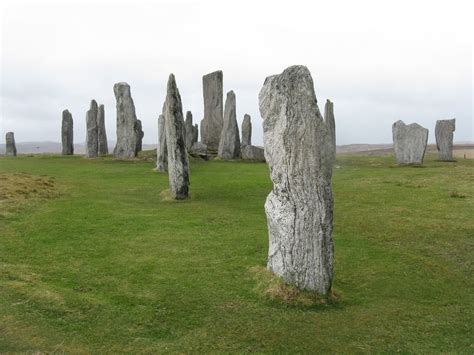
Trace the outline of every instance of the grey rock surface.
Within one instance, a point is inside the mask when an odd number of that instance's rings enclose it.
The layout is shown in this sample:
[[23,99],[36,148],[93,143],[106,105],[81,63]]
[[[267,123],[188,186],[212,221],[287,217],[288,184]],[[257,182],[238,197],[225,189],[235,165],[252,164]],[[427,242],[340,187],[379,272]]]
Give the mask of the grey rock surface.
[[194,138],[194,134],[193,117],[191,111],[187,111],[186,113],[185,128],[185,137],[186,149],[189,151],[191,148],[194,142],[193,143]]
[[246,114],[245,114],[243,119],[241,131],[242,131],[242,143],[241,141],[242,146],[249,145],[250,147],[251,143],[252,127],[250,115]]
[[333,243],[332,236],[333,202],[331,182],[333,159],[330,131],[323,119],[318,107],[311,75],[305,66],[291,66],[278,75],[267,77],[259,95],[259,107],[263,121],[265,157],[269,166],[273,189],[267,198],[265,205],[269,235],[268,269],[280,276],[287,282],[303,289],[315,290],[324,295],[331,289],[333,275]]
[[392,131],[395,156],[398,163],[403,165],[410,164],[422,164],[426,149],[429,130],[416,123],[406,125],[403,121],[399,120],[392,125]]
[[130,86],[124,82],[114,84],[114,93],[116,100],[117,123],[117,127],[116,131],[117,135],[117,141],[114,150],[114,157],[120,159],[127,159],[136,157],[139,137],[137,129],[137,120],[134,103],[131,95]]
[[453,133],[455,130],[455,119],[450,119],[448,120],[437,120],[435,130],[436,143],[437,145],[439,160],[448,161],[453,161]]
[[198,124],[194,124],[193,129],[193,146],[194,144],[194,143],[198,142],[199,132]]
[[246,160],[250,160],[265,161],[264,148],[259,147],[250,145],[244,145],[241,147],[241,151],[242,159]]
[[328,99],[326,102],[325,106],[324,115],[324,121],[325,121],[330,133],[331,141],[331,145],[333,153],[333,158],[335,161],[336,153],[336,135],[335,126],[334,107],[333,103]]
[[218,150],[218,157],[224,159],[237,159],[241,157],[240,146],[240,139],[238,126],[236,116],[236,100],[235,93],[231,91],[227,93],[225,106],[224,117],[224,123],[221,134]]
[[223,75],[222,71],[216,71],[203,76],[203,88],[204,110],[204,117],[201,123],[201,141],[208,146],[209,149],[218,149],[223,125]]
[[141,120],[138,120],[137,118],[134,129],[135,130],[135,134],[137,138],[136,148],[135,157],[141,150],[142,152],[142,142],[144,135],[144,133],[142,129],[142,125]]
[[17,155],[16,142],[15,144],[14,132],[7,132],[6,135],[5,139],[6,143],[6,150],[5,154],[8,156],[15,156]]
[[207,147],[204,143],[200,142],[195,142],[191,148],[191,149],[189,152],[190,155],[195,157],[199,157],[203,159],[208,160],[209,158]]
[[98,110],[98,115],[97,119],[98,129],[98,154],[102,156],[108,154],[108,146],[106,130],[105,125],[105,109],[103,104],[100,104]]
[[90,105],[90,109],[86,112],[86,124],[87,128],[86,141],[86,149],[85,156],[88,158],[94,158],[98,156],[98,106],[96,101],[92,100]]
[[160,172],[164,172],[168,170],[167,144],[166,143],[165,120],[164,114],[160,114],[158,120],[158,136],[157,159],[157,165],[156,170]]
[[74,155],[73,130],[73,120],[72,115],[67,109],[62,112],[62,126],[61,130],[62,150],[62,155]]
[[184,123],[181,99],[179,91],[177,87],[174,75],[170,74],[167,86],[167,93],[165,105],[165,125],[168,159],[168,165],[169,183],[171,195],[174,199],[184,199],[188,198],[189,192],[189,169],[188,156],[185,144]]

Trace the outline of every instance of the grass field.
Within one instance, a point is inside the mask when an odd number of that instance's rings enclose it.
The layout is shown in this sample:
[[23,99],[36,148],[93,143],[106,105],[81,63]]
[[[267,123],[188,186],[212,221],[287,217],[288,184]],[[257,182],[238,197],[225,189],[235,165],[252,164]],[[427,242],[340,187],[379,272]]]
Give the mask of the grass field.
[[0,352],[83,352],[106,353],[129,352],[274,352],[297,353],[324,352],[443,352],[474,353],[473,318],[474,160],[460,160],[455,163],[436,162],[434,156],[428,156],[423,167],[396,167],[392,157],[340,156],[335,164],[333,184],[335,203],[335,291],[339,298],[333,303],[310,306],[289,304],[262,294],[253,270],[266,264],[267,234],[263,203],[271,187],[266,164],[222,161],[191,161],[191,200],[178,202],[166,201],[167,176],[153,172],[154,163],[150,161],[119,162],[108,159],[87,160],[81,157],[41,156],[0,157]]

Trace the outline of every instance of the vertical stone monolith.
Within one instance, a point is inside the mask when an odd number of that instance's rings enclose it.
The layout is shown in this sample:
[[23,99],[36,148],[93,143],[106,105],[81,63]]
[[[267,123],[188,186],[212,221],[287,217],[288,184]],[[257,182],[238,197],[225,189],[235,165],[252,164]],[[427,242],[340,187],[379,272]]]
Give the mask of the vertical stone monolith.
[[142,151],[142,142],[144,135],[144,133],[142,129],[142,121],[137,119],[134,127],[135,133],[137,137],[136,149],[135,156],[140,152]]
[[335,127],[334,106],[333,104],[328,98],[325,105],[324,116],[324,121],[325,121],[330,133],[331,141],[331,145],[333,153],[333,159],[335,159],[336,155],[336,134]]
[[108,153],[108,146],[106,130],[105,125],[105,109],[103,104],[100,104],[98,110],[98,115],[97,119],[98,129],[98,153],[100,156],[107,155]]
[[435,130],[435,134],[439,160],[448,161],[453,161],[453,133],[455,130],[455,119],[450,119],[448,120],[437,120]]
[[269,234],[268,269],[280,276],[287,282],[303,289],[315,290],[324,295],[331,289],[333,275],[333,243],[332,236],[333,202],[331,182],[333,160],[330,129],[323,119],[318,107],[311,74],[305,66],[291,66],[278,75],[267,77],[259,95],[259,108],[263,120],[265,157],[269,166],[273,189],[268,196],[265,205]]
[[158,136],[157,159],[157,165],[156,170],[159,172],[164,172],[168,170],[167,146],[166,139],[165,123],[165,119],[164,114],[160,114],[158,120]]
[[72,115],[67,109],[62,112],[62,125],[61,129],[62,151],[62,155],[74,155],[73,136],[73,120]]
[[185,140],[186,148],[189,152],[193,144],[194,133],[193,118],[191,111],[187,111],[186,113],[185,128]]
[[86,139],[86,149],[85,156],[88,158],[94,158],[98,156],[98,106],[96,101],[92,100],[90,104],[90,108],[86,114],[86,124],[87,128]]
[[16,142],[15,144],[14,132],[7,132],[6,135],[5,139],[6,143],[6,155],[9,156],[15,156],[17,155]]
[[197,142],[198,142],[199,136],[199,131],[198,124],[194,124],[193,129],[193,144]]
[[179,91],[177,87],[174,75],[170,74],[167,86],[167,93],[165,105],[165,124],[166,138],[168,157],[168,163],[169,183],[171,195],[174,199],[184,199],[188,198],[189,192],[189,167],[187,151],[185,144],[184,123],[181,99]]
[[216,71],[214,72],[203,76],[203,88],[204,110],[204,117],[201,123],[201,141],[207,145],[208,149],[217,150],[219,146],[219,142],[223,125],[223,71]]
[[242,131],[242,140],[241,145],[243,146],[247,145],[251,146],[251,142],[252,128],[251,119],[250,115],[246,114],[245,114],[243,119],[241,131]]
[[227,93],[225,106],[224,119],[224,123],[221,134],[218,151],[218,157],[225,159],[237,159],[241,157],[240,144],[240,139],[238,126],[236,118],[236,100],[235,93],[231,91]]
[[422,164],[426,149],[429,130],[416,123],[406,125],[403,121],[399,120],[392,125],[392,131],[395,156],[398,163],[403,165],[412,164]]

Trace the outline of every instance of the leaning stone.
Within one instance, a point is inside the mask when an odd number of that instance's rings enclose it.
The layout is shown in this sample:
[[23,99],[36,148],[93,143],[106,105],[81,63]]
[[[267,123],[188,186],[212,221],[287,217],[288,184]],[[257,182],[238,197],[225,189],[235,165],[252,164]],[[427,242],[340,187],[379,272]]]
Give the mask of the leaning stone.
[[114,151],[114,157],[121,159],[133,158],[136,157],[140,135],[136,128],[137,120],[134,103],[131,95],[130,86],[124,82],[114,84],[114,93],[116,100],[117,122],[117,142]]
[[16,142],[15,144],[14,132],[7,132],[6,135],[6,155],[9,156],[15,156],[17,155]]
[[455,130],[455,119],[451,119],[449,120],[437,120],[435,131],[436,142],[438,151],[439,160],[448,161],[453,161],[453,133]]
[[94,158],[98,156],[98,106],[96,101],[92,100],[90,105],[90,109],[87,111],[86,118],[87,131],[86,138],[86,158]]
[[403,121],[399,120],[392,125],[392,131],[395,155],[398,164],[422,164],[426,149],[429,130],[416,123],[406,125]]
[[136,121],[134,130],[137,137],[136,150],[135,156],[140,152],[142,151],[142,142],[144,135],[144,133],[142,129],[142,125],[141,120],[139,120],[137,119]]
[[265,205],[269,234],[268,268],[287,282],[293,284],[302,289],[314,290],[325,295],[331,288],[333,276],[333,245],[332,234],[333,202],[331,182],[333,160],[330,130],[319,111],[310,72],[305,66],[291,66],[278,75],[267,77],[259,96],[260,113],[263,119],[265,157],[269,166],[273,188],[267,198]]
[[188,198],[189,190],[189,168],[188,157],[185,144],[184,129],[184,123],[180,93],[176,85],[174,74],[170,74],[167,86],[167,91],[165,111],[165,126],[168,157],[168,165],[169,181],[171,196],[175,199],[184,199]]
[[203,88],[204,110],[204,117],[201,123],[201,141],[208,146],[209,149],[218,149],[223,125],[223,75],[222,71],[217,71],[203,76]]
[[168,170],[167,146],[166,141],[165,122],[165,118],[163,114],[160,114],[158,120],[158,137],[157,160],[157,165],[156,170],[159,172],[164,172]]
[[194,130],[193,121],[193,117],[191,111],[187,111],[186,115],[185,126],[185,138],[186,148],[189,152],[193,144]]
[[333,153],[333,158],[335,161],[336,153],[336,136],[335,125],[334,108],[333,104],[329,99],[326,101],[324,115],[324,120],[330,132],[331,141],[331,145]]
[[222,129],[218,152],[218,157],[224,159],[237,159],[241,157],[240,148],[240,139],[237,121],[236,118],[236,102],[235,93],[231,90],[227,95],[225,106],[224,121],[224,125]]
[[62,155],[74,155],[73,136],[73,120],[72,115],[67,109],[62,112],[62,127],[61,131],[62,147]]
[[241,130],[242,130],[242,146],[249,145],[250,147],[251,143],[252,127],[250,115],[246,114],[245,113],[244,117]]
[[98,125],[98,154],[102,156],[108,154],[108,146],[106,130],[105,125],[105,111],[104,106],[105,105],[101,104],[98,109],[98,119],[97,117]]
[[260,147],[249,145],[244,145],[241,147],[241,151],[242,159],[246,160],[250,160],[265,161],[264,150],[265,149]]

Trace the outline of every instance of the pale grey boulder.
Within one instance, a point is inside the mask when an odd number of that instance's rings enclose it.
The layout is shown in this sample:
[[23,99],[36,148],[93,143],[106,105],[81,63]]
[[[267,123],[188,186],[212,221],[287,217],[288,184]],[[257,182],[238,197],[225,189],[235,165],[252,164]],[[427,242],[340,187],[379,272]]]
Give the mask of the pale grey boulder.
[[403,121],[399,120],[392,125],[392,132],[395,156],[398,163],[402,165],[413,164],[422,164],[426,149],[429,131],[427,129],[416,123],[406,125]]
[[15,156],[17,155],[16,142],[15,144],[14,132],[7,132],[6,135],[5,139],[6,143],[6,153],[4,153],[8,156]]
[[108,154],[108,146],[106,130],[105,125],[105,109],[103,104],[100,104],[98,110],[97,124],[98,126],[98,153],[101,157]]
[[207,145],[208,149],[218,149],[223,125],[223,75],[222,71],[216,71],[203,76],[203,88],[204,110],[204,117],[201,123],[201,141]]
[[62,151],[62,155],[74,155],[73,134],[73,120],[72,115],[66,108],[62,113],[62,125],[61,129]]
[[165,125],[168,159],[168,165],[169,183],[171,195],[174,199],[186,199],[189,195],[189,169],[188,156],[185,144],[184,123],[181,99],[179,91],[177,87],[174,75],[170,74],[167,86],[167,93],[165,105]]
[[268,269],[280,276],[287,282],[303,289],[315,290],[324,295],[331,289],[333,277],[333,241],[332,237],[333,203],[331,181],[333,161],[331,135],[329,127],[324,121],[318,107],[311,75],[305,66],[291,66],[278,75],[267,77],[259,95],[259,107],[263,121],[265,157],[269,166],[273,189],[268,196],[265,205],[269,235]]
[[142,129],[142,125],[141,120],[138,120],[137,118],[135,125],[134,130],[137,137],[136,149],[135,156],[141,151],[142,151],[142,142],[144,135],[144,133]]
[[439,160],[448,161],[453,161],[453,133],[455,130],[455,119],[450,119],[448,120],[437,120],[435,130],[435,134]]
[[198,157],[204,159],[204,160],[208,160],[209,158],[207,147],[204,143],[200,142],[195,142],[191,148],[191,149],[189,152],[190,155],[194,157]]
[[194,138],[194,134],[193,117],[191,111],[187,111],[186,113],[185,128],[185,139],[186,149],[189,151],[191,148],[194,142],[193,143]]
[[242,140],[241,145],[243,146],[247,145],[251,146],[251,142],[252,128],[251,119],[250,115],[246,114],[245,113],[241,128],[242,134]]
[[86,139],[86,149],[85,156],[88,158],[94,158],[98,156],[98,106],[96,101],[92,100],[90,105],[90,109],[86,112],[86,124],[87,128]]
[[333,104],[328,98],[325,105],[324,116],[324,120],[330,132],[331,141],[331,145],[333,154],[333,158],[335,161],[336,153],[336,134],[335,127],[334,106]]
[[250,145],[242,145],[241,149],[241,153],[242,159],[247,160],[265,161],[264,148],[259,147]]
[[157,159],[157,165],[156,170],[159,172],[164,172],[168,170],[167,146],[166,142],[165,119],[164,114],[160,114],[158,120],[158,136]]
[[117,133],[117,141],[114,150],[114,157],[120,159],[127,159],[136,157],[140,135],[137,129],[137,120],[134,103],[131,94],[130,87],[126,82],[115,83],[113,90],[116,100],[117,124],[116,135]]
[[235,93],[231,91],[227,93],[225,106],[224,117],[224,123],[221,134],[218,150],[218,157],[222,159],[237,159],[241,157],[240,146],[240,139],[238,126],[236,116],[236,100]]

